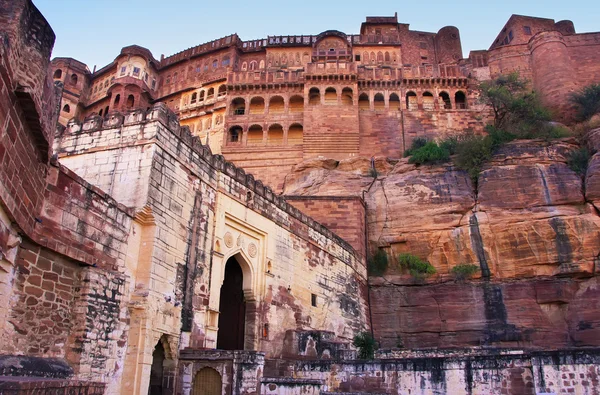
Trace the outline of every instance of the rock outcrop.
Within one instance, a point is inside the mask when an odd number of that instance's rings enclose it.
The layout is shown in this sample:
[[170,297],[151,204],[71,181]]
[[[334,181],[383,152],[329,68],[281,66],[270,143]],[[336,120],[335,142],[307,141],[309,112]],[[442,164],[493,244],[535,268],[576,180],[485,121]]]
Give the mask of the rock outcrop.
[[[600,218],[597,210],[600,194],[600,160],[596,155],[592,161],[585,181],[567,166],[569,152],[578,148],[575,140],[565,139],[560,141],[515,141],[500,148],[482,171],[475,187],[466,173],[448,164],[432,166],[408,164],[406,159],[395,161],[358,158],[339,162],[314,161],[308,166],[299,165],[286,180],[284,194],[329,196],[338,194],[364,196],[366,204],[368,241],[372,252],[381,247],[388,255],[390,264],[384,277],[371,277],[372,316],[377,338],[386,347],[438,347],[488,345],[530,347],[555,347],[600,345],[600,305],[597,301],[600,289],[596,275],[600,244]],[[410,253],[425,259],[435,267],[436,273],[425,280],[416,280],[399,268],[395,260],[399,253]],[[452,268],[461,264],[475,264],[480,271],[467,283],[456,283],[451,273]],[[375,165],[377,172],[370,170]]]

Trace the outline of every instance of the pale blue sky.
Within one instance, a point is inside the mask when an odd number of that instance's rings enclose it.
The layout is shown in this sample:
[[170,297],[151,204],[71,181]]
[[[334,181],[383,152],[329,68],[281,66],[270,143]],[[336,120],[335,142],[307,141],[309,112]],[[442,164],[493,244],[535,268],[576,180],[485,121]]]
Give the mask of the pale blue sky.
[[401,1],[382,0],[378,1],[305,0],[287,1],[259,0],[251,1],[132,0],[32,0],[48,20],[57,36],[53,56],[73,57],[87,64],[91,70],[95,64],[99,68],[113,61],[123,46],[135,44],[149,48],[157,59],[163,54],[167,56],[196,45],[237,32],[243,40],[265,38],[269,35],[317,34],[325,30],[333,29],[357,34],[366,16],[390,16],[397,12],[400,23],[409,23],[412,30],[437,32],[442,26],[453,25],[459,28],[465,57],[473,49],[487,49],[512,13],[560,20],[567,19],[573,20],[577,32],[600,31],[600,3],[596,0],[556,0],[542,1],[510,0],[483,2],[457,0]]

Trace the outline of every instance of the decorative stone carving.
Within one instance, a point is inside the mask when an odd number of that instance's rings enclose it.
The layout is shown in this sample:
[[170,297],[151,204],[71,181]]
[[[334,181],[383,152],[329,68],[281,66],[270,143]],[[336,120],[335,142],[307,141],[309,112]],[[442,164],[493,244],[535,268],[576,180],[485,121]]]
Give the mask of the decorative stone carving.
[[224,236],[224,242],[227,247],[230,248],[233,246],[233,235],[229,232],[227,232]]
[[255,258],[257,254],[257,247],[254,243],[250,243],[248,246],[248,253],[250,257]]

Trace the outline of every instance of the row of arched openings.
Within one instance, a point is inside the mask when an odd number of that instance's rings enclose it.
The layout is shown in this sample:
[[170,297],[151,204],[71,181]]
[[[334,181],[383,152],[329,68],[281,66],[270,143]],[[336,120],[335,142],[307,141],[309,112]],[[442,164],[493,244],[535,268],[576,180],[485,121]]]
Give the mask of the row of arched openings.
[[[425,110],[436,110],[436,107],[448,110],[453,108],[453,105],[449,93],[444,91],[439,93],[438,102],[436,106],[434,95],[427,91],[422,93],[421,98],[422,108]],[[419,109],[418,95],[413,91],[408,91],[405,96],[405,108],[408,110],[415,110]],[[467,102],[465,93],[461,91],[457,91],[454,96],[454,105],[456,109],[467,109]],[[385,110],[385,98],[382,93],[378,93],[373,96],[373,109],[377,111],[380,110]],[[360,110],[371,110],[371,100],[366,93],[362,93],[359,97],[358,105]],[[400,97],[395,93],[391,93],[388,98],[389,108],[393,110],[401,108]]]
[[[258,96],[256,97],[252,97],[247,104],[246,99],[239,97],[233,99],[230,106],[230,113],[233,115],[245,115],[264,114],[266,110],[266,103],[263,97]],[[269,99],[268,106],[268,114],[281,114],[286,112],[286,100],[281,96],[274,96]],[[304,109],[304,98],[299,95],[295,95],[290,97],[287,103],[288,107],[287,111],[291,113],[301,113]]]
[[[190,104],[194,104],[198,102],[199,103],[204,101],[213,99],[215,95],[215,91],[214,87],[207,89],[203,89],[198,92],[192,92],[190,99]],[[222,85],[218,87],[217,93],[217,97],[223,97],[226,93],[226,85]]]
[[[56,69],[53,75],[53,79],[62,79],[62,75],[63,73],[61,69]],[[70,77],[70,83],[74,85],[77,84],[78,80],[78,78],[77,74],[73,73]]]
[[298,123],[291,124],[286,131],[282,125],[276,123],[270,125],[265,131],[261,125],[256,124],[252,125],[245,131],[241,126],[237,125],[230,127],[228,131],[228,143],[239,144],[248,146],[267,145],[285,145],[287,137],[287,145],[298,145],[303,143],[303,126]]

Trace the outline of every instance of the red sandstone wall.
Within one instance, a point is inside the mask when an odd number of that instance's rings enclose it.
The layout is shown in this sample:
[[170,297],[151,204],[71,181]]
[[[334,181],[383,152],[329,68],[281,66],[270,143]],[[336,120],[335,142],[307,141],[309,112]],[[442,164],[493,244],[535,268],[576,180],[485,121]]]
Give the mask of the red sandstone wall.
[[[304,158],[323,156],[336,159],[341,159],[359,154],[360,134],[357,103],[358,97],[357,84],[335,84],[331,82],[318,85],[306,84],[304,90],[305,101],[304,116],[304,141],[303,146]],[[309,90],[314,87],[319,88],[321,96],[321,103],[313,104],[308,104]],[[353,104],[342,104],[341,92],[344,87],[352,88],[353,98]],[[328,87],[335,87],[338,98],[337,103],[329,103],[325,97],[325,92]]]
[[286,196],[285,199],[292,205],[324,225],[333,232],[352,245],[361,256],[365,256],[365,206],[359,197],[318,197]]

